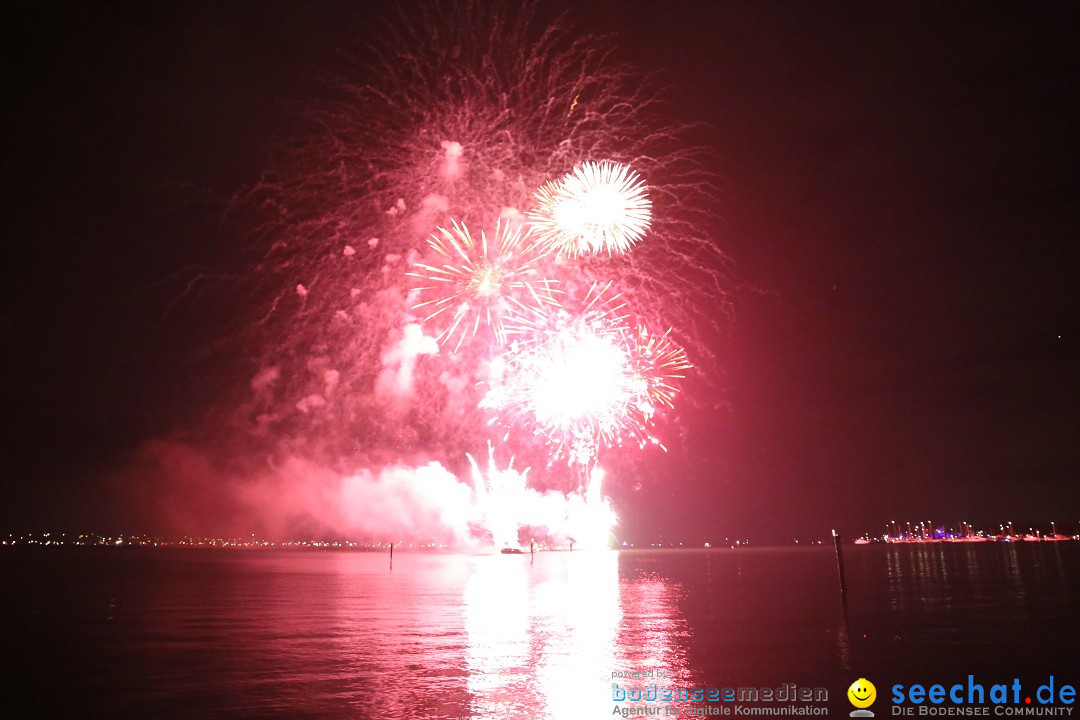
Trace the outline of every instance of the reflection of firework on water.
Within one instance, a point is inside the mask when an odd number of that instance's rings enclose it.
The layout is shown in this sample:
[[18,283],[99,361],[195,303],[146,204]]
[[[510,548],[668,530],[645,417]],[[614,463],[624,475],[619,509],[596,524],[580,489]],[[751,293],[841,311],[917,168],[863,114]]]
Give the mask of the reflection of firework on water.
[[451,230],[441,228],[429,238],[429,246],[440,258],[438,265],[417,262],[408,275],[421,278],[429,285],[419,288],[423,297],[434,296],[413,306],[428,313],[424,323],[446,319],[438,336],[440,343],[445,343],[456,336],[455,353],[467,337],[476,334],[481,325],[491,329],[499,345],[505,345],[507,317],[543,311],[542,305],[554,303],[549,282],[539,276],[534,266],[540,256],[521,229],[512,229],[509,222],[500,222],[491,241],[483,231],[477,243],[466,226],[455,221]]
[[594,254],[604,252],[612,254],[625,252],[642,239],[651,222],[651,204],[644,181],[626,165],[606,162],[585,162],[559,180],[546,183],[535,193],[536,207],[527,214],[531,224],[541,238],[552,248],[565,255]]

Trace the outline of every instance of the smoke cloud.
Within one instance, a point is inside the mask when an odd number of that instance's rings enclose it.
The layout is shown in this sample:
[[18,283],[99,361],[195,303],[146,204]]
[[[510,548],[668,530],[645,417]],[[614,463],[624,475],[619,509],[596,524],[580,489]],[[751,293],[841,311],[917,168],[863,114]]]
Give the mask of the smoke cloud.
[[401,338],[392,344],[382,355],[383,369],[378,378],[376,386],[377,397],[403,399],[411,397],[414,385],[414,377],[417,360],[421,355],[435,355],[440,351],[437,340],[425,335],[421,326],[415,323],[404,325]]
[[[492,458],[485,474],[474,461],[471,477],[463,480],[437,462],[397,463],[360,468],[343,473],[297,456],[256,468],[237,467],[225,452],[220,458],[184,442],[155,440],[143,444],[127,469],[110,477],[109,489],[116,499],[128,505],[128,517],[139,517],[135,531],[169,535],[256,536],[273,540],[338,538],[356,541],[432,543],[456,550],[512,546],[531,538],[577,543],[578,547],[605,545],[614,516],[609,504],[599,496],[600,476],[594,477],[594,494],[568,496],[556,491],[542,492],[525,487],[525,472],[496,469]],[[590,536],[599,527],[602,536]]]

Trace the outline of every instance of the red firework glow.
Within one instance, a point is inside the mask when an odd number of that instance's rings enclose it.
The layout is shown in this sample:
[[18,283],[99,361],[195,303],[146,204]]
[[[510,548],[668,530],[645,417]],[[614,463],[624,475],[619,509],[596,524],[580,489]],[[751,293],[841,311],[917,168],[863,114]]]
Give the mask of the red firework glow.
[[[572,37],[557,27],[537,27],[529,10],[508,12],[466,1],[423,13],[414,26],[387,33],[357,77],[348,67],[330,81],[331,99],[310,109],[312,133],[288,147],[282,172],[251,190],[249,207],[269,250],[258,267],[268,296],[253,324],[258,362],[242,414],[263,457],[296,457],[336,472],[381,477],[385,466],[461,468],[465,456],[492,442],[499,458],[518,457],[532,466],[527,489],[574,488],[557,496],[564,507],[602,504],[599,464],[607,447],[660,444],[654,424],[673,405],[688,364],[681,342],[706,366],[716,361],[707,344],[725,314],[726,259],[709,231],[717,197],[700,148],[688,141],[690,127],[671,117],[654,90],[597,39]],[[485,537],[513,535],[485,510],[494,491],[457,480],[468,488],[460,514],[483,526]],[[526,477],[507,470],[496,485],[511,483],[518,498]],[[574,516],[596,518],[610,528],[611,516],[588,512]],[[420,476],[401,469],[402,486]],[[409,493],[399,503],[412,508],[418,493]],[[678,317],[677,330],[655,334]],[[466,526],[449,535],[469,536]]]
[[670,337],[670,330],[659,336],[651,335],[646,327],[640,326],[628,339],[632,384],[637,406],[646,418],[650,418],[661,407],[673,408],[675,397],[679,390],[677,382],[685,378],[684,372],[691,368],[684,349],[676,345]]

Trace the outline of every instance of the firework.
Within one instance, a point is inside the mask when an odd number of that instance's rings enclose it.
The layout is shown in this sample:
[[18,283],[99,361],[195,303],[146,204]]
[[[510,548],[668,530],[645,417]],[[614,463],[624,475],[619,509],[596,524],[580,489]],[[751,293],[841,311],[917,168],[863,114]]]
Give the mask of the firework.
[[443,260],[441,265],[417,263],[407,275],[420,278],[428,284],[418,289],[423,296],[435,296],[412,307],[428,312],[425,323],[446,317],[447,321],[437,338],[443,345],[456,337],[455,353],[467,336],[475,335],[482,325],[491,329],[499,345],[505,345],[507,331],[506,318],[516,315],[541,312],[544,305],[554,303],[549,281],[540,277],[533,265],[541,256],[520,229],[511,229],[510,223],[499,222],[491,242],[483,232],[478,243],[464,224],[453,221],[452,230],[440,228],[429,238],[429,246]]
[[512,349],[516,350],[540,343],[565,331],[569,331],[576,327],[582,327],[609,330],[620,328],[627,318],[626,304],[620,295],[612,291],[613,281],[605,283],[592,283],[580,303],[580,310],[572,314],[567,308],[572,292],[561,293],[567,303],[548,303],[541,306],[533,306],[513,315],[507,325],[507,333],[515,338]]
[[599,450],[633,440],[643,443],[653,439],[647,428],[648,416],[640,411],[640,398],[648,395],[649,381],[643,381],[637,372],[625,339],[628,333],[604,307],[596,309],[597,295],[594,304],[568,324],[546,332],[542,337],[501,357],[501,372],[481,401],[480,407],[496,411],[493,421],[511,427],[526,428],[549,445],[554,458],[565,457],[569,463],[585,465],[594,461]]
[[651,222],[651,204],[644,181],[626,165],[606,162],[586,162],[559,180],[545,184],[535,194],[536,206],[527,216],[540,237],[552,248],[567,256],[605,252],[612,254],[625,252],[642,239]]
[[627,443],[662,445],[649,428],[654,417],[665,408],[673,408],[680,382],[691,365],[684,350],[673,341],[670,330],[657,336],[643,326],[628,327],[626,305],[609,284],[592,286],[584,299],[582,310],[573,316],[562,309],[521,317],[520,338],[495,363],[496,371],[479,407],[494,412],[491,422],[528,431],[544,440],[555,457],[565,457],[571,465],[593,463],[601,449]]
[[[398,458],[421,454],[447,464],[493,439],[499,452],[529,460],[533,488],[576,488],[580,500],[605,447],[655,442],[650,425],[675,399],[688,362],[669,334],[653,335],[638,326],[665,327],[677,317],[679,337],[707,373],[716,363],[707,343],[725,317],[726,260],[713,233],[717,200],[709,150],[689,143],[691,126],[670,112],[660,93],[599,37],[568,34],[563,26],[542,26],[531,2],[519,9],[466,0],[460,3],[422,3],[377,34],[376,44],[353,55],[361,64],[328,68],[322,100],[304,105],[310,132],[283,145],[276,168],[234,201],[229,215],[266,248],[251,276],[247,331],[236,335],[259,374],[236,414],[225,408],[221,417],[246,419],[255,458],[301,456],[326,467],[350,466],[373,457]],[[473,235],[453,217],[477,224],[502,217],[494,233]],[[524,477],[508,474],[498,482],[520,495]],[[490,533],[503,537],[512,534],[489,514]],[[587,163],[587,159],[633,159],[633,168],[610,160]],[[620,256],[618,263],[592,260],[602,253]]]
[[634,398],[633,404],[647,420],[654,416],[661,407],[673,408],[679,381],[685,378],[685,371],[692,367],[683,348],[679,347],[670,337],[671,329],[659,336],[652,334],[644,326],[640,326],[625,339],[628,348],[630,383]]
[[496,548],[518,547],[519,543],[518,535],[525,498],[529,495],[526,485],[527,469],[520,472],[513,470],[513,460],[505,470],[498,469],[494,457],[494,449],[488,446],[488,470],[485,475],[471,454],[467,454],[472,472],[474,489],[482,524],[492,533],[492,539]]
[[[715,362],[701,330],[725,319],[724,256],[710,230],[717,199],[704,161],[709,152],[688,142],[690,126],[671,113],[658,92],[600,38],[566,33],[566,27],[539,25],[530,5],[512,12],[468,0],[400,14],[370,51],[358,52],[359,66],[341,64],[322,73],[329,85],[319,102],[303,105],[313,132],[292,138],[280,150],[281,166],[235,199],[230,212],[244,237],[256,237],[266,251],[243,281],[253,300],[236,341],[261,369],[276,369],[278,380],[245,402],[243,414],[264,450],[286,447],[332,465],[364,458],[373,452],[426,452],[449,463],[477,444],[476,430],[490,419],[488,408],[477,408],[492,359],[509,346],[541,343],[550,327],[570,322],[575,311],[546,304],[536,313],[513,302],[536,305],[526,286],[513,289],[507,302],[470,296],[469,283],[410,264],[418,249],[431,269],[466,264],[448,240],[442,253],[416,240],[441,226],[458,242],[452,218],[467,219],[482,250],[478,224],[495,218],[516,219],[531,206],[537,189],[575,168],[616,169],[614,162],[582,164],[588,159],[633,158],[633,184],[647,177],[649,199],[657,209],[644,241],[617,263],[576,262],[572,254],[561,250],[528,265],[538,272],[520,278],[544,298],[541,278],[557,282],[559,305],[573,306],[577,291],[614,281],[634,308],[634,317],[654,328],[679,318],[679,335],[707,371]],[[418,315],[427,336],[440,337],[446,350],[417,360],[410,386],[389,405],[381,393],[400,353],[388,352]],[[298,410],[298,401],[319,394],[325,403],[308,413]],[[535,460],[537,483],[548,482],[553,474]],[[323,376],[332,370],[340,380],[329,393]],[[487,230],[488,252],[495,256],[499,239]],[[453,83],[431,69],[454,67]],[[519,250],[542,239],[535,231]]]
[[616,523],[616,516],[610,502],[602,493],[604,471],[596,466],[583,478],[580,490],[565,494],[557,492],[540,492],[527,486],[528,469],[519,472],[513,468],[513,459],[504,470],[495,462],[494,449],[489,445],[486,471],[482,470],[473,456],[468,455],[472,473],[476,511],[479,523],[490,532],[496,548],[516,547],[520,544],[519,529],[525,528],[542,533],[547,542],[563,545],[568,544],[581,549],[602,549],[608,547],[611,531]]

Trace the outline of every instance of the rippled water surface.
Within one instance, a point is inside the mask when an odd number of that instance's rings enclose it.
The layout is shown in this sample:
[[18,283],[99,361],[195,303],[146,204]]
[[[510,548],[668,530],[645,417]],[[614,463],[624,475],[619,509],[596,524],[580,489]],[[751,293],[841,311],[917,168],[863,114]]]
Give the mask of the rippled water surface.
[[989,682],[1055,676],[1080,684],[1080,542],[1027,544],[874,546],[846,547],[847,612],[841,602],[834,554],[826,549],[758,549],[473,556],[397,553],[392,572],[386,555],[367,553],[93,549],[0,551],[5,590],[1,603],[8,706],[36,709],[19,717],[75,715],[83,717],[604,718],[612,716],[612,672],[658,669],[669,686],[778,686],[785,683],[828,688],[832,716],[847,716],[844,690],[857,677],[873,678],[881,691],[894,682],[951,682],[974,673]]

